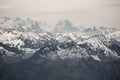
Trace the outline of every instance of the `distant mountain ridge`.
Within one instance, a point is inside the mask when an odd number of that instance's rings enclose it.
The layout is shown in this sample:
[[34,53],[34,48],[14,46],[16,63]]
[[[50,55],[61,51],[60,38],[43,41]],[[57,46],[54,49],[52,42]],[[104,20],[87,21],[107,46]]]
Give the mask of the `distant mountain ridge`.
[[[39,20],[41,21],[37,20],[33,20],[29,18],[23,19],[18,17],[16,18],[2,17],[0,20],[0,28],[3,30],[13,31],[14,29],[14,31],[27,32],[41,33],[46,32],[60,33],[64,33],[79,32],[84,32],[90,34],[97,33],[95,34],[102,33],[102,34],[105,33],[105,34],[108,33],[118,30],[117,28],[113,28],[99,27],[89,27],[89,28],[77,25],[76,25],[70,21],[66,19],[59,19],[54,21],[50,23],[49,23],[45,21]],[[51,30],[53,31],[50,31]]]
[[[95,27],[88,28],[75,26],[73,23],[68,20],[59,20],[54,23],[54,28],[52,32],[48,32],[42,28],[45,23],[43,22],[36,21],[29,18],[24,19],[18,18],[13,19],[6,17],[5,17],[0,20],[0,46],[2,50],[1,55],[4,52],[6,52],[6,53],[3,54],[10,55],[12,51],[12,54],[19,56],[20,55],[24,58],[32,56],[36,52],[44,53],[46,50],[50,53],[54,50],[53,52],[55,51],[57,52],[56,55],[62,55],[61,50],[62,51],[65,53],[64,55],[66,55],[66,52],[67,51],[70,49],[77,50],[82,52],[86,54],[87,57],[92,52],[93,52],[97,53],[97,49],[99,52],[99,50],[103,52],[100,53],[106,55],[118,56],[119,52],[118,47],[119,49],[120,30],[116,28]],[[112,44],[114,44],[114,47],[111,47]],[[40,50],[43,49],[43,52]],[[71,55],[72,54],[67,54],[67,55]],[[82,54],[78,54],[79,56]],[[117,50],[115,49],[116,47],[117,49]],[[52,55],[51,53],[50,57]],[[15,52],[16,50],[16,54]],[[11,52],[9,53],[7,52]],[[62,57],[64,56],[60,56]],[[97,57],[99,57],[98,55]],[[58,54],[59,53],[61,54]]]
[[[68,20],[56,20],[53,25],[53,23],[47,24],[46,22],[42,21],[36,21],[29,18],[25,19],[17,18],[13,19],[7,17],[0,19],[0,80],[120,80],[120,30],[116,28],[96,27],[92,27],[86,28],[88,27],[77,26],[73,23]],[[49,29],[52,28],[54,29],[52,31],[48,31],[45,29]],[[45,27],[47,28],[42,28]]]
[[41,29],[41,27],[40,23],[39,23],[36,21],[29,19],[31,18],[22,19],[18,17],[14,19],[5,17],[6,18],[2,18],[0,22],[0,26],[2,29],[9,30],[13,30],[23,32],[31,32],[29,31],[37,33],[43,32],[45,31]]

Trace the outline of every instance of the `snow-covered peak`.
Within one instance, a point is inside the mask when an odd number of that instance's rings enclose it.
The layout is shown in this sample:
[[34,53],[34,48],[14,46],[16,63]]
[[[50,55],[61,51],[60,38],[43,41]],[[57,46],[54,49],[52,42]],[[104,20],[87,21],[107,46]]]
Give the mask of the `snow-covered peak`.
[[8,17],[2,17],[0,21],[3,23],[6,22],[6,21],[12,19]]
[[43,28],[42,30],[41,27],[40,23],[36,21],[29,18],[23,19],[18,17],[16,18],[11,18],[13,19],[7,18],[2,18],[0,21],[0,29],[1,27],[3,31],[4,30],[13,31],[13,30],[23,32],[33,32],[37,33],[44,32]]
[[58,32],[62,33],[67,32],[72,32],[79,31],[79,29],[73,25],[73,23],[68,20],[64,19],[66,20],[58,20],[53,31],[53,32],[58,33],[56,32],[60,33]]

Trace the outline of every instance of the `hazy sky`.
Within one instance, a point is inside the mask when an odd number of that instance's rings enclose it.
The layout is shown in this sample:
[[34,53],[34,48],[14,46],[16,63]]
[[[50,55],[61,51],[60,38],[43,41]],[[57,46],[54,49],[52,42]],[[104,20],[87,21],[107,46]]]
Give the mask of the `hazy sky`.
[[108,26],[113,26],[120,27],[120,0],[0,0],[0,17],[6,16],[11,17],[27,17],[40,19],[53,20],[51,19],[61,18],[70,19],[70,20],[80,24],[80,25],[87,26],[95,26],[93,25],[101,26],[99,25]]

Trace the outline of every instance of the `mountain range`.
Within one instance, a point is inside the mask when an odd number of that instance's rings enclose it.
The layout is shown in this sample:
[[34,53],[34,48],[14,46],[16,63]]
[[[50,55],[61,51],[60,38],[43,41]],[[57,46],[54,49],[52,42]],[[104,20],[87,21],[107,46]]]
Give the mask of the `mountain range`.
[[[0,73],[0,79],[3,80],[19,80],[23,79],[28,80],[81,80],[79,79],[86,80],[119,80],[120,68],[119,70],[120,64],[120,30],[117,28],[95,27],[89,27],[89,28],[81,26],[75,26],[71,21],[67,20],[61,20],[55,21],[52,31],[48,31],[43,28],[44,26],[51,27],[51,25],[46,23],[30,19],[30,18],[23,19],[19,18],[12,19],[7,17],[3,17],[0,21],[0,71],[4,71]],[[65,77],[60,77],[63,76]]]

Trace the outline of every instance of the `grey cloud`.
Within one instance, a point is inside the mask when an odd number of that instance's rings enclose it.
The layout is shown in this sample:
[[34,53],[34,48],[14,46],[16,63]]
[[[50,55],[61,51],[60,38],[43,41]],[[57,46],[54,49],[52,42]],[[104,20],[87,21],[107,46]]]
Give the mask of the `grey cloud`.
[[107,0],[105,2],[104,0],[104,4],[107,6],[112,7],[120,7],[120,0]]
[[119,2],[118,4],[111,4],[110,6],[116,7],[120,7],[120,6]]

